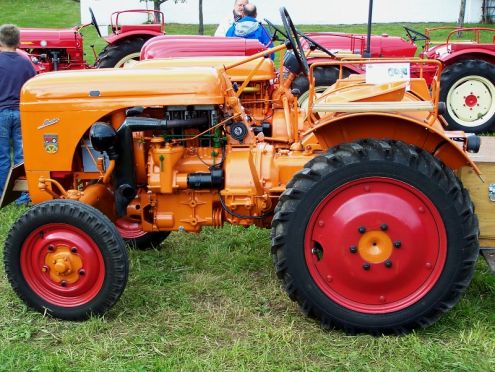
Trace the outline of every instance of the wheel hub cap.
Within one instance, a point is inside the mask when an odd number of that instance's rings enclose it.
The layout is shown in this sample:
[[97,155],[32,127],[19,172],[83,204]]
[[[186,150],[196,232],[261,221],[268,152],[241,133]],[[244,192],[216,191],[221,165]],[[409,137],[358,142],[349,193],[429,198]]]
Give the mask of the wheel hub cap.
[[465,102],[466,106],[470,107],[471,108],[477,105],[478,100],[476,96],[472,94],[470,94],[465,98]]
[[48,271],[51,279],[56,282],[66,281],[66,283],[75,283],[79,278],[79,271],[83,266],[81,257],[76,254],[72,253],[70,248],[66,246],[60,246],[52,253],[48,253],[45,258],[45,267],[48,267]]
[[391,238],[385,233],[381,231],[371,231],[366,233],[360,238],[358,246],[358,250],[359,254],[363,260],[369,263],[381,263],[389,259],[392,253],[393,249],[393,244]]

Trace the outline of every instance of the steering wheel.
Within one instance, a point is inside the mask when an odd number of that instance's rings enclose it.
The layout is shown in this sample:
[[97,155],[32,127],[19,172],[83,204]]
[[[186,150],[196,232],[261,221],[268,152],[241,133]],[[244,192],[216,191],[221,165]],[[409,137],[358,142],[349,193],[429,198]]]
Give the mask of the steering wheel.
[[95,28],[100,38],[102,38],[102,34],[101,33],[95,16],[93,11],[92,10],[90,6],[89,9],[89,10],[91,18],[91,23]]
[[417,40],[421,41],[425,41],[430,39],[429,37],[422,33],[413,29],[406,27],[408,26],[403,26],[409,38],[412,42],[416,42]]
[[271,36],[271,40],[273,41],[278,40],[276,41],[280,41],[277,36],[277,32],[281,34],[286,39],[288,39],[288,37],[285,32],[284,32],[270,21],[268,19],[264,18],[264,20],[270,28],[274,30],[273,34]]
[[325,53],[331,57],[336,58],[336,55],[329,50],[325,47],[318,43],[313,39],[302,32],[298,31],[297,30],[297,34],[308,41],[310,44],[310,49],[313,47]]
[[309,68],[307,60],[299,40],[297,31],[285,7],[281,7],[280,12],[283,24],[285,29],[288,42],[290,47],[293,51],[297,61],[304,75],[307,76],[309,75]]

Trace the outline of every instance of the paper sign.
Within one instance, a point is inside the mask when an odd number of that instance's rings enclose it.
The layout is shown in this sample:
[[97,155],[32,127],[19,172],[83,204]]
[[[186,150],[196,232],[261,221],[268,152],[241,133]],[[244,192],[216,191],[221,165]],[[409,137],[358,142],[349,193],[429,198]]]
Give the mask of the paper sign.
[[402,81],[410,81],[410,63],[378,63],[374,64],[366,64],[366,84],[383,84],[391,82]]

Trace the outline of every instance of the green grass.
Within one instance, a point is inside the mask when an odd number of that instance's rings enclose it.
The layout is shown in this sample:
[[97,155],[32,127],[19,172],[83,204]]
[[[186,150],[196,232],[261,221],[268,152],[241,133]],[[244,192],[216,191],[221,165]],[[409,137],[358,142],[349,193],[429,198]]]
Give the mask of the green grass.
[[[0,270],[0,365],[6,370],[41,370],[90,369],[120,370],[129,369],[240,370],[306,369],[397,370],[492,370],[495,366],[495,279],[489,275],[486,265],[480,262],[474,281],[458,306],[432,327],[401,337],[346,336],[342,331],[322,331],[317,323],[303,316],[280,288],[272,270],[268,230],[227,225],[221,229],[207,228],[200,234],[172,233],[159,249],[146,252],[131,250],[131,278],[122,298],[107,315],[84,322],[59,321],[27,309],[14,294]],[[23,209],[11,206],[1,212],[0,234],[4,237],[10,225]]]
[[[401,337],[346,336],[342,331],[323,331],[317,323],[303,316],[282,290],[274,274],[271,261],[269,231],[228,225],[220,229],[207,228],[200,234],[172,233],[159,249],[144,252],[132,250],[130,254],[131,271],[128,286],[121,299],[107,315],[82,322],[59,321],[30,310],[16,297],[9,285],[2,264],[0,268],[0,370],[155,370],[325,370],[495,370],[495,281],[484,262],[479,262],[474,280],[460,303],[432,327]],[[78,23],[78,3],[68,0],[46,1],[36,0],[12,1],[0,0],[0,23],[13,22],[21,26],[52,27],[67,27]],[[9,228],[25,209],[10,206],[0,211],[0,245],[2,245]],[[330,29],[336,31],[365,32],[365,25],[333,26],[303,26],[304,30]],[[196,26],[168,24],[168,34],[191,34],[196,32]],[[401,35],[402,31],[399,24],[375,25],[374,32]],[[94,31],[88,28],[84,31],[87,47],[97,39]],[[211,34],[216,27],[207,24],[206,32]],[[422,29],[423,25],[414,24],[411,28]]]

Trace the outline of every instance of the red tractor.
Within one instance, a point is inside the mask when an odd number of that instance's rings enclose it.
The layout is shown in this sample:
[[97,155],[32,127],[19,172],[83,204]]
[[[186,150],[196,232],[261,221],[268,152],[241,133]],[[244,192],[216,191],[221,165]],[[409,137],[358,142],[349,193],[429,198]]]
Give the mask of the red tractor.
[[[440,60],[443,64],[444,68],[441,78],[441,87],[440,100],[446,104],[446,109],[443,115],[449,126],[449,130],[461,130],[473,133],[480,133],[492,130],[495,122],[495,29],[485,28],[452,28],[445,27],[428,29],[423,33],[404,27],[409,40],[402,39],[402,43],[385,42],[387,35],[371,36],[371,45],[368,57],[374,58],[401,57],[413,58],[416,52],[416,42],[425,41],[420,58]],[[365,47],[366,35],[326,33],[308,33],[315,43],[323,45],[333,53],[332,58],[342,58],[355,59],[366,55],[367,51]],[[321,92],[328,86],[333,84],[337,78],[337,69],[333,67],[315,69],[316,91]],[[329,56],[316,49],[314,44],[306,40],[302,42],[307,51],[308,63],[312,64],[329,58]],[[300,100],[302,104],[307,98],[308,82],[302,77],[295,81],[295,85],[302,93]],[[450,31],[446,39],[439,41],[431,41],[431,35],[446,30]],[[346,73],[364,73],[364,66],[349,65],[345,67]],[[422,69],[426,79],[430,83],[435,70]],[[419,76],[420,67],[412,65],[412,76]],[[407,48],[403,43],[409,43]]]
[[[104,39],[108,44],[99,54],[94,65],[89,65],[84,57],[83,38],[80,32],[83,28],[92,25],[96,28],[98,35],[102,37],[94,14],[90,8],[92,23],[65,29],[45,29],[25,28],[21,29],[21,49],[29,53],[39,72],[45,72],[61,70],[71,70],[108,67],[121,67],[128,62],[139,57],[140,49],[147,40],[155,36],[164,34],[164,20],[163,13],[152,10],[127,10],[114,12],[111,16],[111,26],[112,34]],[[122,24],[122,15],[130,13],[143,13],[151,22],[143,24]]]
[[[444,70],[441,77],[441,90],[440,99],[447,104],[444,116],[452,128],[477,133],[494,129],[495,115],[495,28],[443,28],[434,28],[426,30],[424,51],[421,56],[428,59],[432,58],[442,61],[444,65]],[[438,43],[430,40],[433,32],[446,29],[450,31],[445,41]]]

